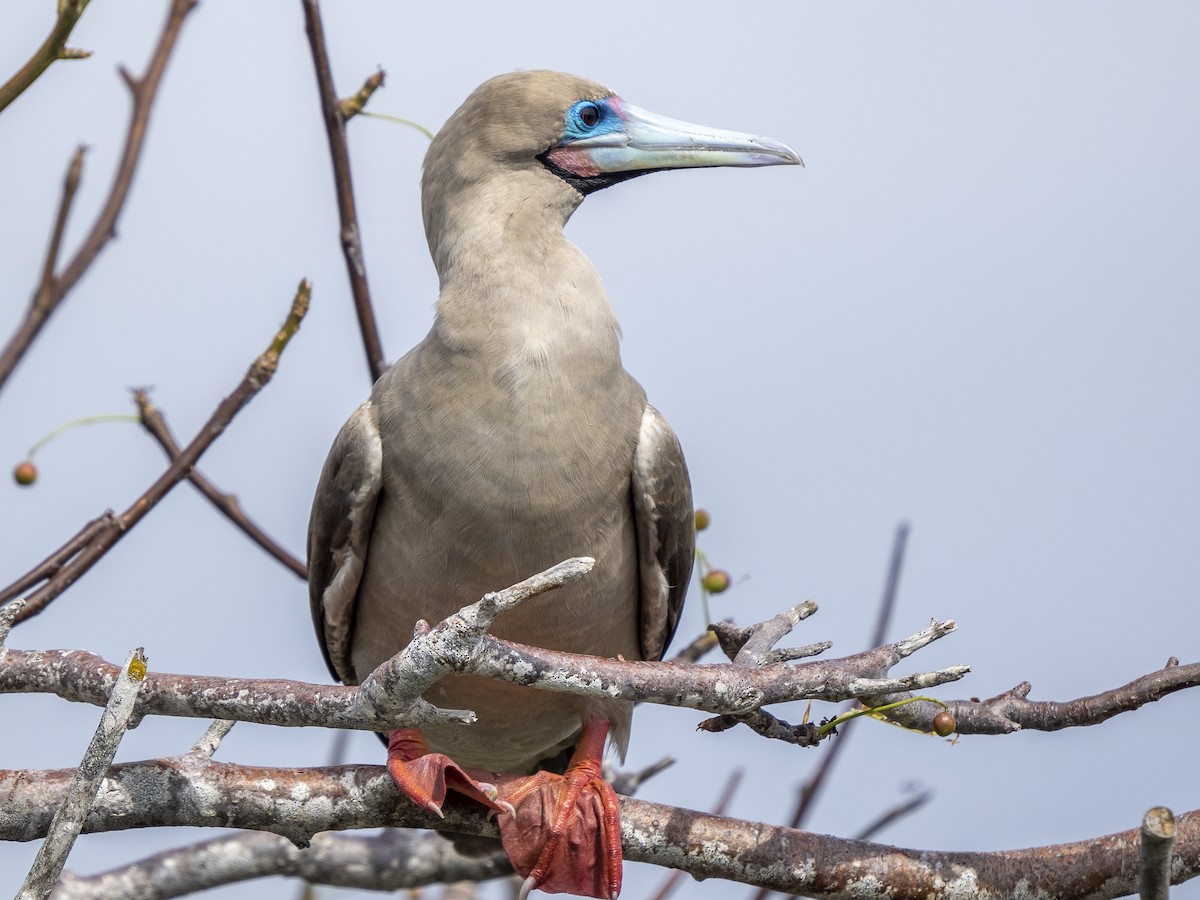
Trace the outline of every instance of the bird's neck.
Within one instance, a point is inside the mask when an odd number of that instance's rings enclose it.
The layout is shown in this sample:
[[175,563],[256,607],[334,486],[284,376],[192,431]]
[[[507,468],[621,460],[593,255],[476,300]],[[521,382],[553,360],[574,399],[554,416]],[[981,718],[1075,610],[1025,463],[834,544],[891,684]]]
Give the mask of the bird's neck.
[[439,222],[428,222],[430,245],[441,283],[435,328],[445,343],[459,350],[487,350],[498,354],[575,355],[612,358],[619,366],[619,329],[598,274],[582,252],[565,238],[561,229],[579,201],[575,197],[564,202],[516,179],[462,191],[438,211]]

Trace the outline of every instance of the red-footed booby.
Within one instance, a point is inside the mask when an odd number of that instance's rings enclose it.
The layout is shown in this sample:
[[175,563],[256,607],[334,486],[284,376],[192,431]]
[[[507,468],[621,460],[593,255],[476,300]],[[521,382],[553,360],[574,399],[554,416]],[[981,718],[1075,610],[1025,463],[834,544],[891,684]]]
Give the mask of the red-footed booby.
[[[311,513],[308,546],[312,615],[325,657],[336,678],[353,685],[406,645],[418,619],[436,622],[481,597],[579,554],[596,558],[588,577],[526,603],[497,620],[492,632],[501,638],[568,652],[638,660],[659,660],[676,626],[694,560],[694,521],[689,478],[679,441],[619,359],[619,327],[598,275],[583,253],[563,236],[563,226],[588,193],[638,175],[674,168],[803,164],[788,146],[770,139],[690,125],[639,110],[597,83],[563,73],[533,71],[498,76],[476,89],[439,132],[425,160],[422,188],[423,223],[441,285],[433,327],[424,339],[386,372],[337,436],[322,473]],[[439,707],[475,710],[479,720],[471,726],[406,729],[390,734],[387,765],[401,792],[419,805],[439,812],[447,786],[496,809],[506,849],[529,889],[616,898],[622,880],[617,797],[600,773],[606,738],[623,755],[629,736],[631,706],[454,675],[437,683],[424,697]],[[538,763],[572,746],[576,748],[563,775],[535,771]]]

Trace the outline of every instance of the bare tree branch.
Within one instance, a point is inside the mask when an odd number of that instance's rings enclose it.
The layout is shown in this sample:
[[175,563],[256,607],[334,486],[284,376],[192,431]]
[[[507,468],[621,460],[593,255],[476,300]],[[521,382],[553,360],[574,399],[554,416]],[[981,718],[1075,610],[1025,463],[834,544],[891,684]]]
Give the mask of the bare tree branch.
[[339,102],[339,111],[344,122],[363,112],[367,103],[372,95],[384,84],[385,74],[381,69],[366,78],[363,85],[353,96]]
[[[1140,868],[1138,830],[1055,846],[989,853],[911,850],[805,832],[623,798],[621,813],[623,846],[626,859],[679,868],[697,877],[720,877],[787,893],[833,898],[951,898],[969,889],[978,898],[1012,897],[1019,892],[1044,898],[1117,897],[1136,891]],[[115,766],[85,827],[88,832],[175,825],[234,827],[276,832],[302,845],[320,831],[387,826],[432,828],[493,837],[499,832],[479,808],[454,799],[446,804],[444,821],[402,800],[384,766],[363,766],[305,769],[243,767],[192,756]],[[50,817],[48,810],[64,792],[71,773],[67,771],[0,772],[0,792],[7,800],[0,810],[0,839],[33,840],[45,833]],[[1176,836],[1171,856],[1172,879],[1176,884],[1200,875],[1200,810],[1176,817]]]
[[[465,660],[447,649],[447,628],[440,627],[420,636],[355,688],[266,679],[232,679],[152,673],[140,697],[137,714],[228,719],[291,727],[314,726],[380,731],[438,723],[470,724],[475,716],[469,711],[440,710],[419,699],[427,688],[450,671],[483,676],[541,689],[699,709],[718,713],[752,711],[756,706],[800,699],[843,700],[874,691],[878,685],[902,682],[939,683],[960,678],[966,667],[893,679],[867,677],[888,667],[893,645],[845,659],[753,670],[733,665],[694,666],[613,660],[541,650],[482,636],[475,660]],[[119,669],[87,651],[26,651],[6,649],[0,652],[0,693],[32,692],[53,693],[69,700],[104,705]]]
[[[1093,725],[1160,699],[1170,693],[1200,685],[1200,663],[1182,665],[1172,656],[1164,668],[1142,676],[1120,687],[1098,694],[1065,701],[1031,701],[1026,698],[1033,688],[1029,682],[1023,682],[1007,692],[986,700],[961,700],[947,701],[945,708],[956,718],[958,734],[1005,734],[1021,729],[1054,731],[1066,728]],[[944,709],[941,705],[925,702],[915,702],[888,712],[889,719],[904,726],[924,731],[932,730],[932,718]],[[904,695],[890,695],[885,702],[893,702]],[[867,700],[868,705],[879,703],[883,697]]]
[[[345,128],[346,110],[338,99],[333,81],[318,0],[302,0],[308,38],[312,54],[333,169],[340,223],[340,237],[369,371],[373,384],[387,368],[369,290],[360,228],[358,223]],[[374,77],[382,85],[383,73],[378,72]]]
[[298,877],[311,884],[385,891],[398,891],[451,880],[481,881],[510,874],[512,870],[503,851],[479,858],[460,855],[452,843],[436,833],[389,829],[372,836],[326,833],[315,835],[309,848],[302,850],[280,836],[264,833],[234,834],[178,848],[88,878],[65,873],[51,900],[93,900],[98,897],[136,897],[140,900],[165,900],[228,884],[270,876]]
[[[116,224],[124,205],[140,156],[152,107],[161,79],[185,18],[196,5],[197,0],[173,0],[163,29],[144,76],[139,80],[122,69],[121,73],[133,96],[133,111],[125,143],[110,192],[95,221],[75,255],[59,275],[48,279],[44,276],[22,323],[0,354],[0,390],[52,314],[115,233]],[[65,219],[69,199],[64,191],[64,199],[60,207],[60,218]],[[48,260],[57,256],[53,238]],[[83,11],[79,0],[73,0],[73,4]]]
[[[757,668],[741,665],[688,665],[607,659],[546,650],[499,640],[485,633],[497,616],[530,597],[581,577],[592,567],[590,558],[571,559],[504,591],[492,593],[432,628],[421,622],[411,643],[354,687],[322,686],[283,681],[156,674],[149,676],[137,713],[229,719],[288,726],[318,725],[379,731],[445,721],[468,723],[474,719],[469,711],[439,710],[420,699],[427,688],[447,674],[468,674],[548,690],[705,710],[717,714],[750,714],[767,705],[801,699],[817,699],[832,702],[892,695],[897,687],[919,689],[960,679],[970,670],[965,666],[889,678],[890,669],[910,654],[954,630],[954,622],[937,623],[910,637],[847,657],[794,664],[773,663]],[[1049,730],[1095,723],[1200,683],[1200,663],[1182,666],[1173,658],[1168,667],[1104,694],[1072,701],[1035,703],[1008,693],[989,701],[963,700],[944,702],[958,719],[958,733],[1008,733],[1022,727]],[[5,649],[0,654],[0,692],[49,692],[77,701],[105,704],[117,673],[116,667],[82,651],[24,651]],[[890,719],[923,731],[933,732],[932,718],[942,705],[918,701],[888,713]]]
[[[895,606],[909,533],[909,523],[901,522],[895,531],[890,559],[874,628],[869,646],[876,646],[883,641]],[[798,828],[804,824],[822,788],[827,781],[837,761],[843,752],[848,737],[853,727],[853,722],[847,722],[842,728],[840,737],[822,757],[815,771],[799,789],[796,807],[790,821],[791,827]],[[760,892],[753,900],[762,900],[766,893]]]
[[30,588],[55,576],[63,567],[68,562],[101,533],[115,526],[116,518],[112,511],[108,510],[99,517],[87,523],[80,531],[57,550],[10,585],[0,591],[0,602],[6,602],[18,596]]
[[281,354],[297,330],[307,310],[312,288],[307,281],[302,281],[293,300],[288,318],[268,347],[251,365],[241,382],[230,395],[223,400],[192,442],[185,448],[160,477],[120,517],[101,516],[102,524],[90,532],[88,540],[68,559],[60,558],[67,546],[78,545],[79,535],[50,557],[57,560],[57,565],[40,564],[40,569],[53,572],[43,586],[29,595],[27,603],[17,616],[16,622],[23,621],[40,612],[91,568],[177,484],[185,478],[205,450],[220,436],[236,414],[269,382],[277,368]]
[[90,51],[75,50],[66,47],[66,42],[90,0],[59,0],[56,20],[48,36],[21,69],[0,87],[0,111],[2,111],[27,89],[57,60],[84,59],[91,55]]
[[[730,775],[710,812],[715,815],[724,815],[741,782],[743,775],[742,769],[735,769]],[[650,900],[666,900],[674,893],[682,879],[684,873],[676,868],[665,880]]]
[[885,828],[902,818],[913,813],[929,802],[933,797],[933,792],[929,790],[920,790],[907,799],[900,802],[886,810],[865,826],[855,836],[856,840],[868,840]]
[[[188,474],[188,479],[211,504],[247,535],[250,539],[301,579],[307,579],[307,568],[305,563],[290,553],[262,530],[242,509],[235,495],[224,493],[194,467]],[[172,462],[180,455],[181,451],[161,412],[151,401],[147,389],[139,388],[132,391],[142,425],[155,439]]]
[[1140,830],[1141,848],[1139,887],[1140,900],[1168,900],[1171,881],[1172,848],[1176,835],[1176,822],[1170,810],[1164,807],[1154,807],[1145,814]]
[[42,900],[49,896],[61,873],[66,860],[94,803],[102,780],[111,765],[117,749],[128,727],[135,700],[146,671],[145,657],[141,648],[131,651],[81,763],[74,773],[61,803],[57,806],[45,839],[17,896],[17,900]]

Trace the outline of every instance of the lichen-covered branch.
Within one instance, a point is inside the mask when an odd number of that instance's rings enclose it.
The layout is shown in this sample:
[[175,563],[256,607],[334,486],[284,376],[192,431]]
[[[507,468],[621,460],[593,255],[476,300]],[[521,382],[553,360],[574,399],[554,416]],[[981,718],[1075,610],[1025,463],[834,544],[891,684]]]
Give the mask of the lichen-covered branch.
[[[1171,657],[1163,668],[1140,677],[1120,687],[1097,694],[1064,701],[1034,701],[1027,699],[1033,685],[1025,681],[1006,692],[985,700],[948,700],[944,705],[918,701],[888,712],[888,718],[904,726],[924,731],[932,730],[932,718],[945,708],[956,718],[958,734],[1003,734],[1021,730],[1054,731],[1066,728],[1095,725],[1119,714],[1131,711],[1178,691],[1200,686],[1200,663],[1180,664],[1177,658]],[[874,698],[870,702],[893,702],[903,695]]]
[[[1118,897],[1138,890],[1140,847],[1137,829],[1069,844],[1012,851],[980,853],[913,850],[810,833],[623,798],[621,816],[625,858],[678,868],[699,877],[719,877],[784,892],[831,898],[945,898],[961,896],[968,888],[976,898],[1012,897],[1020,891],[1043,898]],[[478,808],[451,800],[443,821],[401,799],[384,767],[376,766],[286,769],[245,767],[189,756],[115,766],[84,828],[90,832],[174,825],[234,827],[276,832],[303,846],[316,832],[386,826],[431,828],[494,837],[497,829]],[[70,771],[0,772],[0,840],[33,840],[45,833],[53,804],[60,798],[71,775]],[[1174,884],[1200,875],[1200,810],[1178,815],[1170,865]]]
[[65,873],[50,900],[93,900],[98,897],[137,897],[143,900],[166,900],[229,884],[271,876],[297,877],[310,884],[384,891],[396,891],[456,880],[481,881],[510,874],[513,870],[501,848],[489,856],[471,857],[460,854],[448,840],[435,833],[390,829],[371,836],[331,833],[317,834],[308,848],[302,850],[286,839],[269,833],[238,833],[173,849],[115,869],[88,877]]
[[17,896],[17,900],[45,900],[57,882],[69,853],[95,801],[99,787],[112,762],[120,742],[128,728],[136,697],[146,672],[146,662],[141,647],[131,651],[113,690],[103,715],[79,767],[74,772],[61,803],[57,804],[45,838]]
[[[693,708],[715,713],[752,711],[755,705],[813,698],[837,701],[860,696],[850,688],[869,692],[879,685],[940,683],[961,677],[966,667],[897,679],[869,677],[879,663],[869,654],[791,667],[779,664],[760,670],[731,665],[699,666],[621,661],[544,651],[485,637],[480,640],[482,661],[463,670],[537,688]],[[439,710],[420,700],[420,694],[445,674],[460,671],[446,649],[448,638],[440,625],[412,643],[357,688],[265,679],[234,679],[154,673],[148,676],[136,711],[139,717],[151,714],[236,720],[293,727],[314,726],[380,731],[444,722],[468,724],[475,718],[469,711]],[[102,705],[107,699],[118,668],[87,651],[26,651],[7,649],[0,652],[0,693],[53,693],[70,700]]]
[[[422,622],[410,644],[368,676],[358,688],[272,680],[152,674],[139,698],[138,717],[152,714],[247,721],[285,726],[316,726],[381,731],[440,722],[471,723],[475,716],[468,710],[437,710],[420,697],[438,679],[453,673],[492,678],[539,689],[697,709],[720,715],[757,714],[763,706],[802,699],[833,701],[886,697],[900,690],[920,690],[959,679],[970,670],[965,665],[893,678],[889,670],[903,659],[954,630],[954,622],[937,623],[908,638],[843,658],[795,663],[696,665],[609,659],[545,650],[499,640],[486,633],[495,617],[528,598],[585,575],[593,560],[582,558],[567,561],[501,592],[491,593],[430,629]],[[958,733],[1006,733],[1023,726],[1046,730],[1093,723],[1200,683],[1200,664],[1182,666],[1174,659],[1168,667],[1108,693],[1061,703],[1036,703],[1007,695],[987,701],[945,701],[958,720]],[[0,693],[31,692],[54,693],[67,699],[104,705],[117,675],[118,668],[85,651],[23,651],[0,647]],[[920,701],[889,712],[889,718],[924,731],[933,731],[932,714],[943,707]],[[761,731],[797,729],[762,715]],[[1062,721],[1045,713],[1060,710]]]

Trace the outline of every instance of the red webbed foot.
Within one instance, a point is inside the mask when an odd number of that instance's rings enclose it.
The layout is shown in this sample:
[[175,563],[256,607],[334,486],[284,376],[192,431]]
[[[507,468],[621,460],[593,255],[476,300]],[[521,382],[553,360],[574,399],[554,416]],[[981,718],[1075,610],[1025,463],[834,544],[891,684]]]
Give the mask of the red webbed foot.
[[564,774],[540,772],[528,777],[503,776],[498,785],[501,799],[515,806],[515,815],[498,817],[504,848],[517,871],[526,878],[519,897],[523,900],[533,888],[552,893],[569,893],[610,900],[619,894],[622,880],[622,861],[618,798],[602,775],[602,752],[608,729],[608,720],[596,716],[586,721],[578,745]]
[[414,803],[440,816],[447,790],[452,790],[479,802],[493,810],[512,812],[512,807],[498,797],[496,785],[487,780],[493,777],[491,773],[483,770],[462,768],[445,754],[433,753],[418,728],[395,730],[389,736],[387,768],[399,790]]

